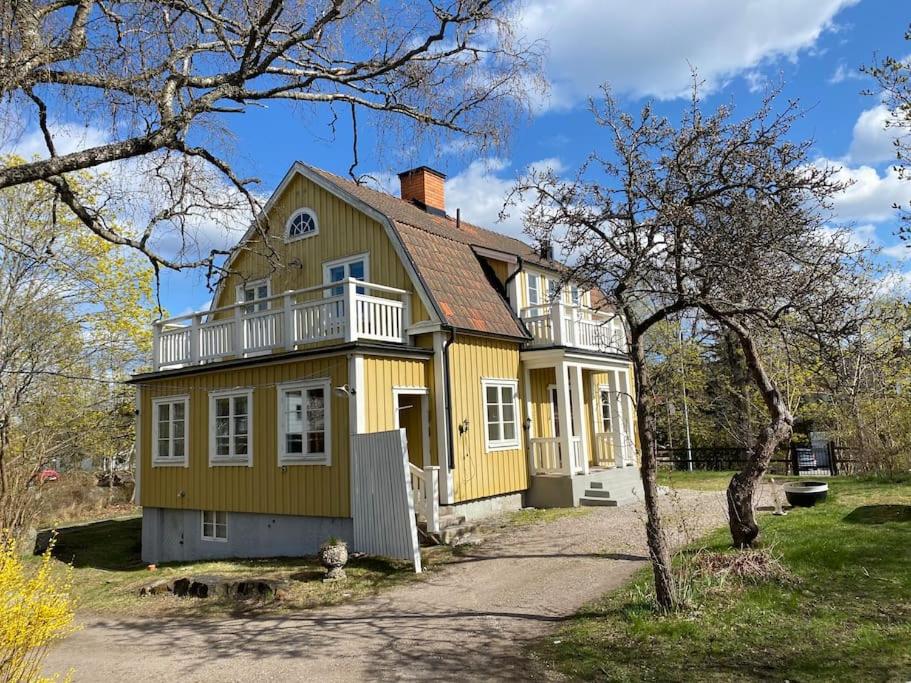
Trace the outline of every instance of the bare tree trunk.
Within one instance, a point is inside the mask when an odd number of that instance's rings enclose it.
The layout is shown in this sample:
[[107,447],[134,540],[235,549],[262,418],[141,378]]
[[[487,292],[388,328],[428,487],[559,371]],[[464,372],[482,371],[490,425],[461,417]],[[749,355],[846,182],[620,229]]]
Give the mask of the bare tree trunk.
[[658,504],[655,415],[654,407],[649,388],[649,380],[645,357],[640,338],[633,341],[631,348],[637,391],[636,409],[637,415],[637,428],[642,453],[640,471],[644,492],[644,498],[647,517],[646,524],[647,543],[653,570],[657,603],[663,610],[671,610],[676,606],[677,600],[675,580],[671,568],[671,557],[664,531]]
[[725,324],[737,334],[749,372],[760,391],[770,417],[769,423],[763,427],[749,452],[749,457],[743,469],[732,477],[727,490],[727,498],[729,517],[729,526],[734,546],[738,548],[751,547],[760,534],[754,512],[754,499],[757,485],[767,470],[771,458],[779,444],[791,436],[793,419],[785,401],[776,385],[764,368],[754,341],[748,329],[734,321],[724,320]]

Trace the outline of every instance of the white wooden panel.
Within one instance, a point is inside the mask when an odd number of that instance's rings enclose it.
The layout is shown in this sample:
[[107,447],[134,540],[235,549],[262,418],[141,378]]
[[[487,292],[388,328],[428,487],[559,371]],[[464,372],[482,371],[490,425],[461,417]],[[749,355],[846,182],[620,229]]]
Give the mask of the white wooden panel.
[[421,562],[418,542],[405,429],[353,435],[352,469],[353,485],[352,511],[354,531],[354,550],[373,555],[413,561],[416,573],[421,571]]

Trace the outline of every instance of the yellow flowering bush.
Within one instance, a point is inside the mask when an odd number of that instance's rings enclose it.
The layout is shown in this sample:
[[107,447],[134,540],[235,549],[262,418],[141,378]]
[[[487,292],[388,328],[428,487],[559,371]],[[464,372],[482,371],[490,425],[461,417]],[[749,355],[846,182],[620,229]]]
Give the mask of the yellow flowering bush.
[[0,683],[27,683],[56,680],[42,677],[41,666],[49,644],[73,632],[72,568],[68,567],[62,571],[55,570],[50,547],[43,555],[37,569],[28,572],[19,554],[15,540],[10,538],[0,541]]

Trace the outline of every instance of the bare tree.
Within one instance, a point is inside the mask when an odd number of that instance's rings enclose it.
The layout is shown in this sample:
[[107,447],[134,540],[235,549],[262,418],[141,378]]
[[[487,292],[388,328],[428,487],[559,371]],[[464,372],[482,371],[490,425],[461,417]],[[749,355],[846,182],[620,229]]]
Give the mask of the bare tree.
[[[890,112],[886,125],[887,129],[894,132],[895,161],[900,177],[911,181],[911,57],[899,58],[888,56],[881,60],[877,60],[869,66],[864,66],[861,70],[873,78],[879,88],[867,93],[881,99]],[[893,208],[899,211],[903,224],[901,235],[903,239],[911,239],[911,205],[903,206],[897,205]],[[905,39],[911,42],[911,27],[905,34]]]
[[[211,2],[207,0],[15,0],[0,4],[0,93],[6,105],[2,132],[14,136],[17,121],[36,122],[46,141],[47,157],[0,167],[0,189],[36,182],[48,183],[85,226],[106,241],[140,250],[156,268],[216,267],[223,250],[196,255],[182,248],[175,257],[160,247],[162,233],[179,237],[184,247],[193,242],[192,227],[202,217],[244,207],[251,218],[259,205],[252,179],[245,178],[230,158],[226,121],[252,108],[283,102],[296,103],[306,113],[324,109],[350,116],[355,127],[358,111],[373,115],[386,128],[398,121],[409,131],[442,130],[475,138],[480,146],[500,143],[517,110],[522,110],[539,71],[540,46],[524,44],[514,33],[514,8],[507,0],[425,0],[376,3],[365,0],[251,0],[247,2]],[[140,175],[133,188],[147,188],[160,198],[143,225],[120,228],[107,219],[111,207],[104,197],[90,197],[74,188],[66,174],[134,160],[125,173]],[[106,138],[76,151],[58,152],[54,141],[64,123],[103,128]]]
[[[766,97],[758,109],[739,121],[727,105],[705,115],[695,87],[692,101],[677,126],[656,115],[647,104],[636,118],[619,110],[606,88],[604,102],[591,105],[597,123],[607,129],[611,150],[595,153],[572,180],[562,180],[551,171],[534,173],[519,182],[514,195],[531,199],[525,215],[527,230],[536,238],[557,244],[573,264],[570,275],[602,290],[625,321],[637,387],[637,427],[642,453],[641,474],[644,485],[649,549],[654,571],[657,600],[663,609],[673,608],[676,602],[674,579],[657,501],[656,464],[656,414],[646,353],[646,340],[653,326],[682,311],[697,308],[731,316],[723,320],[735,324],[734,314],[749,314],[753,307],[740,301],[728,311],[723,305],[731,301],[735,292],[748,292],[763,265],[750,245],[739,244],[731,231],[749,223],[757,232],[763,221],[800,221],[803,235],[819,228],[818,204],[838,188],[832,181],[833,170],[808,164],[809,142],[793,143],[786,137],[801,113],[794,101],[775,111],[775,92]],[[736,262],[728,259],[733,249],[744,251]]]

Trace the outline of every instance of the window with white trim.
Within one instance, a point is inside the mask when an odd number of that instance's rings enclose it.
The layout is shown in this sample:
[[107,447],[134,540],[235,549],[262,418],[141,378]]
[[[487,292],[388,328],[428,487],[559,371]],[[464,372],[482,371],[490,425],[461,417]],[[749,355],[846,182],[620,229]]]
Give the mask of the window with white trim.
[[269,309],[269,301],[264,301],[271,296],[271,287],[269,279],[263,279],[242,284],[237,287],[237,301],[240,303],[246,303],[250,305],[244,306],[244,313],[249,314],[256,312]]
[[252,389],[237,391],[214,392],[210,394],[210,465],[252,465],[252,403],[253,393]]
[[600,413],[602,432],[607,433],[612,432],[612,394],[608,388],[600,388]]
[[[323,267],[324,277],[324,284],[330,284],[336,282],[341,282],[349,278],[364,281],[369,277],[369,258],[367,254],[355,256],[324,263]],[[331,288],[329,296],[340,296],[344,289],[340,286]],[[357,294],[364,294],[366,289],[357,286]]]
[[227,533],[227,513],[223,511],[202,511],[202,531],[201,535],[203,540],[213,541],[226,542],[228,538]]
[[153,466],[187,466],[187,429],[189,409],[189,400],[187,396],[178,396],[153,399],[152,404],[152,431],[153,455],[152,462]]
[[574,305],[580,305],[581,301],[581,293],[579,287],[574,284],[570,286],[570,302]]
[[313,381],[292,383],[278,386],[278,413],[279,465],[298,464],[329,464],[331,459],[330,418],[330,404],[331,392],[329,379]]
[[494,380],[486,379],[482,381],[485,416],[485,442],[487,451],[514,449],[519,447],[517,416],[517,380]]
[[541,303],[541,283],[542,277],[536,274],[530,273],[527,276],[528,302],[529,312],[531,316],[542,315],[542,310],[536,307]]
[[309,237],[318,234],[319,230],[316,214],[311,208],[303,208],[294,212],[288,220],[286,224],[285,237],[286,241],[292,241]]

